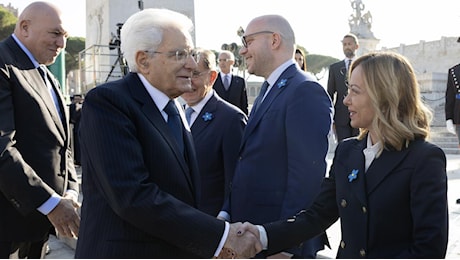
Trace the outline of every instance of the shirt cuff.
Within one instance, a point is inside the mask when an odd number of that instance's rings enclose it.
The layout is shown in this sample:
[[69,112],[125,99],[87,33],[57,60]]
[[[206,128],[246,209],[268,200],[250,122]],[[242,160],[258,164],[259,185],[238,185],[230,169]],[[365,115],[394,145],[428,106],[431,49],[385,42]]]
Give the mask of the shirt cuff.
[[57,193],[53,193],[50,198],[46,201],[38,208],[36,209],[44,215],[48,215],[58,204],[60,202],[61,198]]
[[218,217],[227,221],[230,221],[230,215],[225,211],[220,211],[218,215]]
[[223,235],[216,251],[215,252],[214,257],[216,257],[217,258],[222,250],[223,246],[224,246],[225,242],[227,239],[229,232],[230,226],[228,222],[225,222],[225,229]]
[[268,248],[268,239],[266,231],[264,227],[260,225],[256,225],[259,231],[260,241],[262,245],[263,250],[267,250]]

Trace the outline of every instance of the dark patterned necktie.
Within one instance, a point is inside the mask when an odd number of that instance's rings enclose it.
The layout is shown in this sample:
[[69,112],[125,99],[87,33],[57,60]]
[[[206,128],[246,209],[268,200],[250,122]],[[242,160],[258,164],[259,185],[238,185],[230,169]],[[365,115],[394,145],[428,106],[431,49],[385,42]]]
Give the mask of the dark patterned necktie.
[[262,102],[264,96],[268,88],[269,84],[266,80],[261,87],[260,93],[259,94],[254,102],[253,107],[251,113],[251,115],[255,114],[255,113]]
[[168,115],[168,119],[167,123],[171,130],[176,140],[181,152],[184,153],[184,143],[182,125],[178,109],[175,105],[173,100],[170,100],[164,109],[164,110]]

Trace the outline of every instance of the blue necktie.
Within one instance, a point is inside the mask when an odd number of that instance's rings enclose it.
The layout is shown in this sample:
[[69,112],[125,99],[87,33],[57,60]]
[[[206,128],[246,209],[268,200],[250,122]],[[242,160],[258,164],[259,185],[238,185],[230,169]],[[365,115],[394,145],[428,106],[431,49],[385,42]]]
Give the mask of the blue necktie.
[[195,110],[191,107],[188,107],[185,112],[187,123],[188,121],[189,126],[191,126],[191,116],[194,111]]
[[224,86],[225,90],[228,90],[230,85],[230,78],[229,80],[230,75],[228,73],[226,76],[225,74],[224,82]]
[[183,132],[182,128],[183,128],[180,117],[179,112],[173,100],[170,100],[164,109],[164,110],[168,115],[168,119],[167,123],[170,128],[172,131],[172,133],[175,138],[181,152],[184,153],[184,145]]
[[251,115],[255,114],[255,113],[262,102],[264,96],[268,88],[269,84],[266,80],[261,87],[260,93],[259,94],[254,102],[253,107],[251,113]]

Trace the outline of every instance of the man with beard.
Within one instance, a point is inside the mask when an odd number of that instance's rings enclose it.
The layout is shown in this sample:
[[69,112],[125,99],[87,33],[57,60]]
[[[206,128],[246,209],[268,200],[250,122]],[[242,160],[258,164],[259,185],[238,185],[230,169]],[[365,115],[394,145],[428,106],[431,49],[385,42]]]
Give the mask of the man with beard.
[[351,128],[349,115],[347,107],[343,104],[343,100],[347,94],[347,85],[346,83],[348,75],[348,69],[351,63],[356,57],[356,52],[359,47],[358,37],[351,33],[347,33],[342,40],[343,51],[345,55],[345,59],[331,65],[329,69],[329,76],[328,80],[327,91],[333,102],[335,111],[334,116],[334,130],[338,141],[339,141],[352,136],[356,136],[359,132],[359,130],[352,127]]

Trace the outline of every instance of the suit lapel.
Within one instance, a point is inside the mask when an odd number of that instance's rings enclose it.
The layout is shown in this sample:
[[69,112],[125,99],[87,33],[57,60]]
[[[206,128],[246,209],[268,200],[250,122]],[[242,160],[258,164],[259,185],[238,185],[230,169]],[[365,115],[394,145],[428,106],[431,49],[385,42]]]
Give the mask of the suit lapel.
[[[16,75],[17,79],[23,83],[28,83],[28,85],[33,91],[37,93],[37,99],[41,100],[49,113],[58,131],[57,130],[56,136],[61,136],[63,143],[67,136],[66,128],[64,128],[63,123],[57,111],[51,96],[40,74],[37,69],[21,70],[15,67],[11,66],[12,71]],[[61,111],[64,111],[63,107]]]
[[[189,183],[192,190],[194,190],[190,174],[191,171],[184,157],[177,144],[173,135],[171,134],[167,124],[156,105],[149,95],[146,91],[142,83],[136,74],[130,72],[124,79],[127,85],[129,85],[134,99],[138,100],[141,104],[141,109],[144,114],[152,124],[159,132],[164,138],[169,145],[176,158],[180,165],[183,170],[185,176]],[[190,134],[184,127],[185,135],[184,133],[185,143],[185,151],[187,158],[192,158],[195,157],[189,154],[193,151],[193,147],[190,147]]]
[[409,149],[404,149],[400,152],[394,151],[384,150],[379,158],[374,159],[367,172],[366,171],[367,189],[367,193],[369,194],[373,192],[377,187],[392,171],[398,165],[405,159],[409,152]]
[[255,130],[261,119],[277,98],[285,89],[289,87],[290,79],[295,75],[296,69],[296,65],[292,65],[286,69],[280,76],[270,90],[263,101],[258,107],[256,113],[251,113],[246,127],[244,133],[241,147],[243,147],[251,133]]
[[[367,204],[366,189],[366,179],[367,177],[365,171],[365,160],[363,150],[366,146],[367,142],[367,138],[364,138],[351,147],[349,152],[349,156],[345,158],[342,165],[346,165],[344,175],[339,177],[347,179],[345,180],[353,194],[359,201],[365,205]],[[352,175],[355,174],[355,177]]]
[[191,128],[193,135],[197,135],[205,130],[208,125],[213,121],[211,120],[207,121],[203,120],[203,116],[206,112],[214,114],[216,110],[217,104],[217,99],[215,91],[214,93],[205,105],[196,119]]

